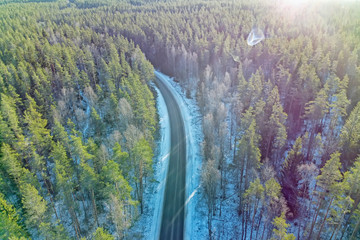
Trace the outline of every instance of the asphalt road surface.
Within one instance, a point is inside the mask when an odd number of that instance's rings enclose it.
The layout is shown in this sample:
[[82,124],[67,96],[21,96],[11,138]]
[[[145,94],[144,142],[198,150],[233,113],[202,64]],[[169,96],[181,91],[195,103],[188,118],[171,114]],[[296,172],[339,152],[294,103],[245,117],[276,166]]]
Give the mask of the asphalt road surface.
[[160,236],[160,240],[183,240],[184,236],[184,213],[185,191],[185,179],[186,157],[186,144],[184,124],[180,109],[173,95],[167,85],[164,84],[162,79],[157,78],[155,82],[164,98],[168,110],[171,130],[171,149],[168,170],[166,181],[165,190],[164,203],[161,223]]

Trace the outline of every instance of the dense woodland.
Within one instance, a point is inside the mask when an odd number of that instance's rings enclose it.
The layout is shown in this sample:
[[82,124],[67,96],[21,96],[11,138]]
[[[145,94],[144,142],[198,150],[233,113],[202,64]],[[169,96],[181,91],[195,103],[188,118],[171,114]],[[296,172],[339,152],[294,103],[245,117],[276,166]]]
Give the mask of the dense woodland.
[[[151,177],[157,125],[154,98],[148,84],[154,77],[152,65],[179,81],[188,97],[196,99],[201,110],[204,141],[202,146],[204,155],[202,180],[203,192],[208,209],[209,239],[223,239],[220,231],[214,232],[213,218],[231,220],[222,215],[222,207],[227,203],[229,186],[235,183],[237,207],[232,210],[240,217],[238,239],[360,239],[360,3],[316,2],[304,8],[295,8],[281,1],[146,1],[72,0],[39,3],[11,3],[0,6],[0,113],[1,145],[0,176],[0,238],[67,239],[84,237],[98,239],[126,238],[128,229],[143,209],[143,191]],[[245,39],[254,26],[264,30],[266,39],[254,46],[248,46]]]
[[[67,16],[72,11],[62,12],[63,5],[33,4],[20,5],[10,4],[1,8],[1,40],[0,69],[1,113],[0,117],[1,133],[1,211],[0,238],[19,237],[38,239],[59,239],[92,237],[97,227],[107,228],[118,238],[123,238],[134,220],[143,210],[142,196],[146,179],[152,175],[152,159],[157,122],[154,97],[147,84],[154,77],[153,68],[139,48],[132,42],[121,36],[112,36],[90,29],[81,28],[75,24],[65,24]],[[86,15],[80,14],[78,19],[84,19]]]

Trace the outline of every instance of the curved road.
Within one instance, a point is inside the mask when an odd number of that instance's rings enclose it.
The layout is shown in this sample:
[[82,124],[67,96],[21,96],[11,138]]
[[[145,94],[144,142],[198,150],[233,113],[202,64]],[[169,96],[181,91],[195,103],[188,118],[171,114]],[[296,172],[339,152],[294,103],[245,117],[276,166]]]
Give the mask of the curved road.
[[184,236],[184,213],[185,191],[185,180],[186,158],[186,144],[184,124],[180,109],[171,91],[161,78],[157,77],[155,82],[164,98],[169,114],[171,137],[171,146],[169,163],[167,176],[166,180],[164,201],[160,233],[160,240],[183,240]]

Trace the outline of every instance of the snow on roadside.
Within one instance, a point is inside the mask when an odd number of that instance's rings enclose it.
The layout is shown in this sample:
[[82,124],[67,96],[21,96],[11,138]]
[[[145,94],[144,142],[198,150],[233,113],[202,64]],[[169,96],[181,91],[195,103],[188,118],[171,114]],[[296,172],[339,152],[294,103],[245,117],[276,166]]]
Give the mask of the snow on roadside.
[[156,77],[163,79],[174,95],[179,106],[183,117],[185,127],[187,155],[186,176],[186,189],[185,212],[185,228],[184,233],[185,239],[207,239],[207,209],[203,197],[201,193],[200,182],[202,158],[201,151],[201,144],[203,141],[203,136],[201,122],[202,118],[198,107],[195,100],[186,98],[185,93],[182,92],[182,88],[169,77],[155,70]]
[[149,183],[145,190],[144,197],[144,212],[135,223],[133,227],[130,229],[130,233],[127,239],[159,239],[160,228],[161,220],[166,177],[168,166],[170,151],[170,125],[168,113],[165,101],[158,88],[154,84],[153,86],[157,93],[157,97],[156,106],[158,111],[160,123],[160,138],[157,143],[158,149],[156,153],[154,169],[154,182],[149,182]]

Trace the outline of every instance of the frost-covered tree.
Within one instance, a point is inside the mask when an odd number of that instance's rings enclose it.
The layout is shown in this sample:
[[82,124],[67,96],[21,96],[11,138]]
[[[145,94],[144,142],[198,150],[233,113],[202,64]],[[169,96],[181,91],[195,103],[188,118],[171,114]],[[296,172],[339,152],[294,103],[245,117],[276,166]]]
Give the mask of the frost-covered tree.
[[201,177],[202,184],[204,188],[205,194],[207,200],[208,212],[208,224],[209,238],[211,239],[213,238],[212,233],[212,220],[215,213],[216,201],[216,197],[218,190],[219,187],[220,173],[216,166],[216,162],[213,160],[209,159],[205,164],[202,170]]

